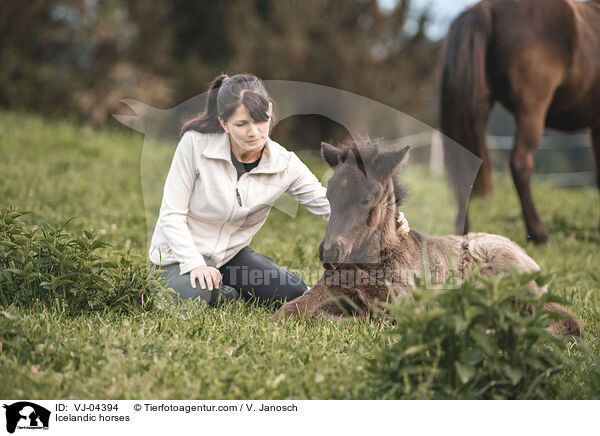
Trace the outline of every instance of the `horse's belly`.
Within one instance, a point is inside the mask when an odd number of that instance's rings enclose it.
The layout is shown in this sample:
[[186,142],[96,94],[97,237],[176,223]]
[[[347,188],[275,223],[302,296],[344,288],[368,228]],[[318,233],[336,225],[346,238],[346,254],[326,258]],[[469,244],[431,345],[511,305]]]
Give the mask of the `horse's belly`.
[[545,123],[546,126],[552,128],[568,132],[571,132],[587,128],[598,123],[597,115],[589,109],[588,104],[582,104],[582,105],[569,108],[565,108],[553,103],[550,107],[547,113]]

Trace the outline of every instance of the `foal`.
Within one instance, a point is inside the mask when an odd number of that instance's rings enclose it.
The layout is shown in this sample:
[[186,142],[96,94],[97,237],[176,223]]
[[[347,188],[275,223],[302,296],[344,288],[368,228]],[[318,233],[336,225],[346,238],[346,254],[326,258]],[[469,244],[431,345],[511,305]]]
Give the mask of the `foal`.
[[[404,189],[391,175],[405,160],[409,147],[399,150],[380,151],[375,141],[360,139],[335,147],[325,142],[321,143],[323,159],[335,170],[326,190],[331,206],[331,215],[325,236],[319,247],[319,256],[325,269],[324,274],[315,286],[300,297],[287,303],[278,311],[277,316],[296,317],[302,315],[313,315],[337,319],[345,314],[358,315],[369,312],[381,313],[381,309],[375,304],[375,300],[384,301],[388,299],[389,285],[396,295],[411,298],[410,288],[414,287],[414,274],[430,277],[434,282],[442,282],[454,274],[459,281],[477,267],[482,274],[495,274],[509,271],[509,265],[520,271],[539,271],[539,266],[516,244],[503,236],[480,233],[472,233],[462,236],[427,237],[415,231],[403,234],[397,234],[395,220],[397,209],[406,195]],[[583,330],[575,318],[559,305],[551,303],[545,309],[569,314],[571,318],[551,324],[548,329],[553,335],[582,334]],[[546,288],[538,288],[533,282],[531,286],[537,292],[547,292]]]

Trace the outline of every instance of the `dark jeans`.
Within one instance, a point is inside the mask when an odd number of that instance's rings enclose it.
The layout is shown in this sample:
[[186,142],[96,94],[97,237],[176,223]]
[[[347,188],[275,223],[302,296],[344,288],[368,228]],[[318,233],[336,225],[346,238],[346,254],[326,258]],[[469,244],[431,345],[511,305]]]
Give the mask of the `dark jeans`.
[[166,270],[163,274],[164,279],[168,282],[168,286],[176,291],[181,299],[200,298],[212,306],[220,299],[226,301],[242,298],[246,300],[255,297],[260,300],[277,301],[292,300],[300,296],[307,290],[307,286],[300,276],[292,272],[287,271],[278,266],[272,259],[256,252],[248,246],[242,249],[229,261],[219,268],[223,277],[220,288],[209,292],[208,288],[202,289],[196,279],[196,288],[191,288],[189,272],[180,276],[179,263],[159,267],[153,264],[154,267]]

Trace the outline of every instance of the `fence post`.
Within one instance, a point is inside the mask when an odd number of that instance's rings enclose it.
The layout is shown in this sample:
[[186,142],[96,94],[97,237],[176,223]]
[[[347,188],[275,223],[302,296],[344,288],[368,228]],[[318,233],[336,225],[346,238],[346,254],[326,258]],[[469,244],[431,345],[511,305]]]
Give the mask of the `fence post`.
[[430,159],[429,166],[431,171],[438,174],[443,172],[443,162],[444,158],[443,153],[443,141],[441,133],[436,130],[432,132],[430,143]]

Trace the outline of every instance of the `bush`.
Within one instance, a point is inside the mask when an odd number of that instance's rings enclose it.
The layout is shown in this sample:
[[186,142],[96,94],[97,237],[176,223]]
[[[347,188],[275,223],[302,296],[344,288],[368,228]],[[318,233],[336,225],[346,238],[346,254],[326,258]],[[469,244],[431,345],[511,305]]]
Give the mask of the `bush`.
[[458,289],[438,291],[415,290],[415,302],[396,301],[387,307],[397,323],[390,333],[391,345],[369,362],[369,368],[382,382],[380,394],[385,398],[421,398],[506,399],[545,398],[551,388],[552,377],[566,367],[560,364],[565,361],[560,341],[544,330],[558,315],[543,311],[543,305],[552,299],[550,294],[536,295],[526,285],[533,279],[541,285],[546,280],[538,272],[485,278],[475,275],[462,284]]
[[8,208],[0,210],[0,303],[5,307],[13,303],[27,307],[37,301],[45,305],[58,305],[70,314],[110,309],[127,314],[142,309],[149,309],[154,302],[149,289],[162,286],[143,259],[134,257],[129,253],[116,253],[116,262],[107,261],[97,254],[97,250],[112,245],[99,239],[97,232],[84,229],[79,236],[72,237],[62,228],[45,225],[41,228],[23,223],[19,218],[29,212]]

